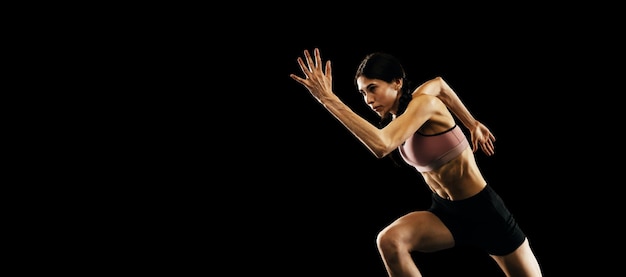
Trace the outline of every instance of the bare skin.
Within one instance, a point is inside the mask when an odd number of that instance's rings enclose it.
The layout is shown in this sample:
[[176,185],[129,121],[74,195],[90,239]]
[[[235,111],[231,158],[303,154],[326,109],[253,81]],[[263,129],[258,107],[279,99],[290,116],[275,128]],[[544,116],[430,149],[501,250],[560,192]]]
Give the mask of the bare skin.
[[[488,156],[493,155],[495,138],[488,128],[474,118],[455,93],[440,76],[424,83],[415,90],[411,101],[403,114],[397,117],[399,91],[403,84],[401,79],[391,82],[361,77],[357,77],[357,85],[366,102],[380,117],[389,113],[393,115],[393,120],[383,128],[376,127],[355,113],[338,98],[332,89],[332,72],[330,60],[323,63],[318,49],[314,49],[314,57],[308,50],[304,50],[304,57],[297,60],[304,74],[304,78],[291,74],[291,78],[305,86],[312,95],[378,158],[384,157],[397,148],[416,131],[426,134],[435,134],[449,129],[455,125],[454,114],[471,133],[471,146],[466,149],[457,157],[435,170],[421,173],[425,182],[431,190],[440,196],[454,201],[468,198],[478,193],[486,186],[486,182],[475,161],[475,152],[479,147]],[[438,217],[427,211],[416,211],[402,216],[381,231],[376,240],[379,251],[389,276],[395,277],[406,276],[423,276],[410,256],[411,251],[433,252],[453,247],[455,242],[451,233]],[[542,276],[538,262],[527,240],[513,252],[504,256],[491,256],[507,276]]]

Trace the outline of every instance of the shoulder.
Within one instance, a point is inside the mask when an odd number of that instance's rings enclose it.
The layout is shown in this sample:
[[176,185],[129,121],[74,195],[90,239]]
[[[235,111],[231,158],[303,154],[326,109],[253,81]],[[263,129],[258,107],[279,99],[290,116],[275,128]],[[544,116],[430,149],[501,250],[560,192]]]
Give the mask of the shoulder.
[[421,111],[425,112],[441,114],[442,113],[447,113],[448,109],[444,102],[440,98],[436,96],[425,94],[421,94],[417,95],[414,95],[409,104],[406,110],[411,109],[415,111]]
[[427,94],[418,93],[414,93],[411,100],[409,105],[421,105],[419,106],[427,105],[431,105],[436,106],[443,105],[443,102],[436,96],[431,95]]
[[435,96],[425,94],[421,94],[417,95],[413,94],[412,98],[408,104],[405,112],[414,115],[426,115],[426,116],[442,112],[446,107],[440,99]]

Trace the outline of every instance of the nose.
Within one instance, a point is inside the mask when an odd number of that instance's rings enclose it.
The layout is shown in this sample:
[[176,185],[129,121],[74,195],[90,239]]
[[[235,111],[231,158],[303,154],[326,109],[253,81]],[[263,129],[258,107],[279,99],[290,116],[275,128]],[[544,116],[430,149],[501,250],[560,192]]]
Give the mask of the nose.
[[365,101],[368,105],[372,105],[375,101],[373,94],[369,93],[368,92],[365,96]]

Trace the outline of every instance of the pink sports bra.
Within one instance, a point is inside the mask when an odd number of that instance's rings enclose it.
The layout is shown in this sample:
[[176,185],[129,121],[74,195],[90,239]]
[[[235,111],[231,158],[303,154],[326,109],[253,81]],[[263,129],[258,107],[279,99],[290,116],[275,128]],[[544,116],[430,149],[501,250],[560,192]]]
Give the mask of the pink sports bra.
[[469,146],[468,140],[458,125],[440,133],[431,135],[426,135],[416,132],[410,137],[399,147],[399,151],[403,159],[410,165],[414,167],[420,172],[425,172],[433,170],[446,163],[456,157]]

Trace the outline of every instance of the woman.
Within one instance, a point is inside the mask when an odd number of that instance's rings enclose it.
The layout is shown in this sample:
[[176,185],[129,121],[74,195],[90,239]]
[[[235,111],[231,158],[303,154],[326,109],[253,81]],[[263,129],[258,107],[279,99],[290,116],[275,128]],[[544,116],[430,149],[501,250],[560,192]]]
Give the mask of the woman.
[[[421,84],[412,93],[403,67],[393,56],[385,53],[374,53],[366,56],[359,66],[355,76],[355,83],[364,100],[382,119],[382,127],[377,127],[351,110],[333,93],[331,65],[330,61],[322,62],[320,52],[316,47],[313,58],[308,50],[304,50],[304,57],[298,57],[297,61],[304,74],[304,78],[291,73],[290,77],[302,85],[379,159],[397,151],[404,161],[420,172],[432,192],[432,204],[428,210],[411,212],[397,219],[379,233],[376,242],[389,276],[422,276],[411,255],[412,251],[431,252],[446,249],[465,244],[478,246],[489,254],[507,276],[543,276],[540,267],[527,238],[496,192],[487,183],[476,164],[474,153],[480,147],[487,156],[493,155],[495,138],[488,128],[474,118],[448,84],[440,76]],[[458,126],[452,112],[470,132],[471,145]]]

